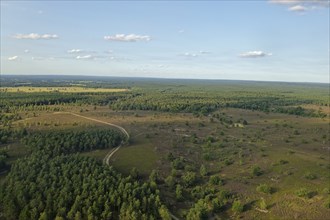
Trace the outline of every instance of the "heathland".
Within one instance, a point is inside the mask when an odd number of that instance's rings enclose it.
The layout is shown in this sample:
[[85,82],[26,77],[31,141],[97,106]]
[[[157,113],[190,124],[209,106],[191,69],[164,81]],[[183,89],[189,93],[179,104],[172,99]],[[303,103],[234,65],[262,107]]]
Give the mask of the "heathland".
[[191,80],[66,76],[1,76],[0,102],[0,219],[192,219],[326,219],[330,209],[329,84],[211,80]]

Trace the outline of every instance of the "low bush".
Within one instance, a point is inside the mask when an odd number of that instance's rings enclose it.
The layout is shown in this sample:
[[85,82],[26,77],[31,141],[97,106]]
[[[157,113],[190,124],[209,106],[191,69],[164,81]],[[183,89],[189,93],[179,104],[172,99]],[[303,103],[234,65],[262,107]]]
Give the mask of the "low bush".
[[232,205],[232,211],[236,213],[240,213],[243,212],[244,208],[244,205],[242,204],[240,200],[235,200]]
[[265,184],[259,184],[261,185],[257,186],[256,190],[259,192],[265,193],[266,194],[270,194],[272,193],[272,189],[269,185]]

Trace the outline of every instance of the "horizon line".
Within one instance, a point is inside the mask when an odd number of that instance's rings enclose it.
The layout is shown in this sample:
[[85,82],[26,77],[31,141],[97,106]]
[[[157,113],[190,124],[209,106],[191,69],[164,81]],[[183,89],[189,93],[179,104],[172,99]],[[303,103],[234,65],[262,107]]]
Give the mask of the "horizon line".
[[177,77],[179,78],[171,77],[163,77],[149,76],[151,77],[145,76],[127,76],[107,75],[92,75],[84,74],[80,75],[76,74],[4,74],[0,73],[0,77],[3,76],[55,76],[62,77],[60,76],[87,77],[107,77],[112,78],[110,77],[117,78],[130,78],[147,79],[151,79],[178,80],[194,80],[199,81],[197,80],[206,81],[216,80],[219,81],[235,81],[256,82],[263,82],[284,83],[299,83],[304,84],[302,83],[317,84],[330,84],[330,78],[328,82],[324,82],[314,81],[313,82],[307,81],[288,81],[274,80],[270,80],[242,79],[235,79],[215,78],[183,78]]

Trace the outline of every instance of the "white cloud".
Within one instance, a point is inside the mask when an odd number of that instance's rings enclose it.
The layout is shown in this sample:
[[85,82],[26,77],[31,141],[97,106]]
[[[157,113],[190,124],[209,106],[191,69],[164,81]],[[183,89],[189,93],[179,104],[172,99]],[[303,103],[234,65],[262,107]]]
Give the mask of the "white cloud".
[[104,36],[104,37],[105,40],[114,41],[131,42],[142,41],[150,41],[151,39],[151,37],[147,35],[141,35],[131,34],[127,35],[123,34],[115,34],[117,35],[109,36]]
[[186,31],[182,29],[177,32],[180,33],[180,34],[185,32]]
[[291,4],[295,4],[299,2],[299,0],[269,0],[270,3],[281,4],[285,4],[286,5]]
[[77,56],[76,59],[79,60],[90,60],[95,59],[95,57],[91,55],[86,55],[82,56]]
[[190,57],[196,57],[199,55],[195,53],[186,52],[182,54],[183,56]]
[[19,57],[17,56],[11,56],[13,57],[8,57],[8,60],[11,61],[17,61]]
[[307,10],[307,8],[301,5],[294,5],[296,6],[289,7],[288,10],[290,11],[303,12]]
[[39,14],[43,14],[44,12],[42,10],[38,10],[37,14],[38,13]]
[[80,49],[70,49],[72,50],[68,50],[67,53],[80,53],[84,51]]
[[25,48],[24,53],[29,53],[30,52],[27,48],[26,50]]
[[270,4],[271,3],[282,5],[285,5],[290,8],[287,9],[290,11],[300,12],[312,9],[326,8],[330,7],[330,1],[328,0],[269,0]]
[[17,34],[14,36],[12,36],[16,39],[30,39],[35,40],[44,39],[48,40],[53,39],[57,39],[59,38],[57,34],[43,34],[32,33],[28,34]]
[[247,51],[249,52],[241,53],[239,56],[243,58],[256,58],[269,56],[273,55],[270,53],[266,53],[262,51]]
[[83,54],[81,53],[89,54],[93,53],[94,54],[98,52],[90,50],[78,49],[71,49],[66,51],[68,52],[66,53],[73,54]]
[[286,5],[300,4],[317,5],[327,7],[329,6],[329,0],[269,0],[270,3]]

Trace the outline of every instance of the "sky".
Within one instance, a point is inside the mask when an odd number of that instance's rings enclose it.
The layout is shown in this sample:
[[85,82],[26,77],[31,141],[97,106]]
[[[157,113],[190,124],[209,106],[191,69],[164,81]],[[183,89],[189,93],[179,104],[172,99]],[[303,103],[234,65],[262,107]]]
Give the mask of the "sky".
[[329,0],[269,0],[247,1],[46,1],[1,1],[1,74],[32,75],[40,74],[55,75],[81,75],[172,78],[224,79],[302,82],[316,82],[329,83]]

